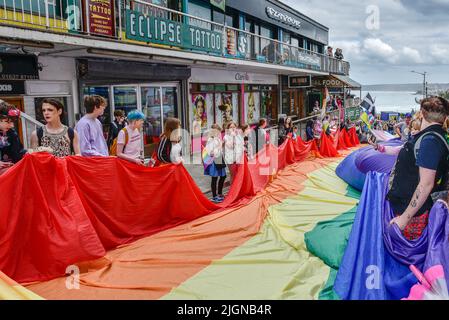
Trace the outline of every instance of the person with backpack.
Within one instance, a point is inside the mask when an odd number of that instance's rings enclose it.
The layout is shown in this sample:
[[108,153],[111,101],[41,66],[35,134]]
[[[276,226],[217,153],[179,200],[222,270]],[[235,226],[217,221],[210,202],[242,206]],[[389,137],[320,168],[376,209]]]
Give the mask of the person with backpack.
[[143,152],[142,147],[142,143],[141,132],[145,119],[145,115],[139,111],[135,110],[128,113],[128,117],[129,124],[120,131],[118,135],[111,148],[113,154],[115,152],[118,158],[120,158],[139,165],[143,165],[144,161],[142,154]]
[[387,198],[396,217],[390,223],[397,224],[407,239],[414,240],[420,237],[428,223],[429,213],[433,205],[432,194],[436,194],[448,188],[449,178],[449,135],[443,128],[444,123],[449,115],[449,101],[439,97],[426,98],[421,102],[422,122],[421,131],[409,139],[403,147],[393,147],[374,145],[375,149],[386,154],[398,155],[398,159],[390,178],[390,188]]
[[85,96],[84,101],[84,106],[87,114],[83,116],[76,126],[76,130],[79,137],[81,155],[87,157],[92,157],[96,156],[107,157],[109,156],[109,152],[106,141],[104,137],[102,125],[98,118],[103,115],[108,102],[103,97],[96,95],[91,96]]
[[64,112],[64,106],[60,101],[50,98],[45,98],[42,103],[42,113],[46,123],[45,126],[39,128],[31,134],[31,148],[36,149],[42,147],[51,149],[53,155],[60,158],[72,155],[81,155],[78,136],[77,132],[73,129],[62,124],[61,118]]
[[113,144],[115,139],[117,138],[119,133],[122,129],[126,127],[127,124],[125,120],[125,114],[123,110],[115,110],[114,113],[114,119],[111,123],[109,128],[108,139],[108,147],[111,148]]

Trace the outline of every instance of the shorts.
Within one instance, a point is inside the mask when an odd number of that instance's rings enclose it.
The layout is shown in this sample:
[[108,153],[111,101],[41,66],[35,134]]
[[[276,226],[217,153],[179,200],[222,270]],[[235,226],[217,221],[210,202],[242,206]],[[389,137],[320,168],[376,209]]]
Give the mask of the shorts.
[[428,224],[429,216],[429,211],[426,211],[425,213],[417,217],[412,218],[412,219],[403,232],[404,237],[408,240],[413,241],[411,240],[416,240],[420,238]]

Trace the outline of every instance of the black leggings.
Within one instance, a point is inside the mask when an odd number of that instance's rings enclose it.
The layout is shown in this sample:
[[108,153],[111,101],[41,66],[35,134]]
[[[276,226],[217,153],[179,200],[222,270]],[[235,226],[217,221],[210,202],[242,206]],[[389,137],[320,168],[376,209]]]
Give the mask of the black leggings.
[[224,183],[226,179],[226,176],[222,177],[212,177],[211,186],[213,197],[216,197],[217,195],[217,180],[218,182],[218,195],[223,195],[223,189]]

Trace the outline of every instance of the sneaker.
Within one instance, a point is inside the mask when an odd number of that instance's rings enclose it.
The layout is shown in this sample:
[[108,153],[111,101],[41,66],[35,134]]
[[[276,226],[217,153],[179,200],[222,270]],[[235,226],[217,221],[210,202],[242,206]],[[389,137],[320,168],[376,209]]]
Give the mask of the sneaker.
[[218,196],[215,197],[211,199],[213,200],[210,200],[214,203],[220,203],[224,201]]
[[222,201],[224,201],[225,197],[222,195],[218,195],[218,198]]

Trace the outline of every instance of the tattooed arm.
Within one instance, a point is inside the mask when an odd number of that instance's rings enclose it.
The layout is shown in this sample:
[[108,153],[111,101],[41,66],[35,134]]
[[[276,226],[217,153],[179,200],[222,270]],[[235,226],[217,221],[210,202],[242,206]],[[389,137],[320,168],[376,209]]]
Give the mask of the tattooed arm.
[[407,209],[401,216],[396,218],[391,221],[391,224],[396,223],[402,231],[404,230],[413,217],[417,214],[420,209],[424,204],[429,196],[435,184],[436,171],[420,167],[420,181],[418,185],[411,201]]

